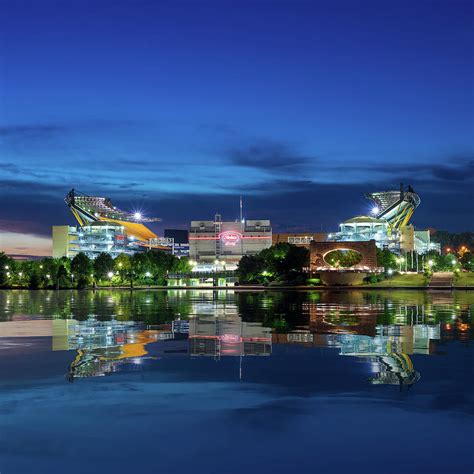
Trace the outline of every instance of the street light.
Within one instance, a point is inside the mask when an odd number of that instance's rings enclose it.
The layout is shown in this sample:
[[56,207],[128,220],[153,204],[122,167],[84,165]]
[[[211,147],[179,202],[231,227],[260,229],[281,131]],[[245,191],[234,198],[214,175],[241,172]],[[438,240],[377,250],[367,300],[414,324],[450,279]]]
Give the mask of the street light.
[[148,279],[151,275],[151,274],[148,270],[145,274],[145,275]]
[[388,275],[392,275],[393,273],[393,269],[389,268],[387,271]]
[[428,264],[431,268],[433,266],[434,262],[431,258],[428,262]]

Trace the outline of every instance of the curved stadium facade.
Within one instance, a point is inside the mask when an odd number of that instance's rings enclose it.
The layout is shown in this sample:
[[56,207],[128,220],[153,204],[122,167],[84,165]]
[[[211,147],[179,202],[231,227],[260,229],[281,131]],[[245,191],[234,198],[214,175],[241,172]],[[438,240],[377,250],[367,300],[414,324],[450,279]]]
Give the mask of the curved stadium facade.
[[123,226],[128,236],[133,238],[140,242],[146,242],[148,245],[150,241],[158,236],[143,224],[145,222],[157,222],[162,220],[159,218],[152,218],[144,217],[139,213],[132,213],[118,209],[114,206],[109,198],[94,196],[89,196],[78,192],[73,189],[66,196],[65,201],[81,227],[100,221],[105,222],[111,222]]
[[341,223],[339,231],[328,235],[328,241],[361,241],[374,240],[378,248],[386,248],[398,254],[415,251],[421,254],[434,250],[439,251],[437,244],[431,243],[428,230],[417,231],[409,222],[415,210],[422,200],[410,185],[405,188],[401,185],[399,190],[390,190],[366,194],[366,197],[372,201],[373,205],[371,216],[364,215],[356,216]]
[[79,227],[69,226],[53,226],[53,256],[58,257],[66,256],[72,257],[81,251],[91,258],[95,258],[102,252],[108,253],[114,258],[122,253],[130,254],[147,249],[156,249],[168,251],[172,251],[173,239],[160,238],[143,223],[159,222],[160,218],[142,216],[139,212],[133,213],[121,210],[114,206],[109,198],[98,196],[89,196],[72,189],[65,198],[65,202],[77,220]]

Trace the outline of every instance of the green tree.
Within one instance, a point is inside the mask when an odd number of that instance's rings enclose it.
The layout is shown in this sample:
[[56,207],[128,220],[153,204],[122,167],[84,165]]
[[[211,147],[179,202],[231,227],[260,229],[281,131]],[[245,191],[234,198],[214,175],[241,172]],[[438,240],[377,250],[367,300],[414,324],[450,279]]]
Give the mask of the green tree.
[[462,268],[468,271],[474,271],[474,256],[472,252],[471,251],[467,251],[462,254],[462,255],[459,260],[460,265],[461,264]]
[[258,256],[244,255],[241,259],[238,265],[237,272],[239,279],[240,283],[258,283],[262,281],[264,274],[262,276],[264,264],[263,260]]
[[105,279],[108,275],[109,272],[113,272],[114,268],[114,261],[110,254],[106,253],[107,252],[102,252],[97,256],[93,262],[93,269],[95,277],[99,280]]
[[377,248],[377,266],[382,267],[387,271],[389,269],[397,269],[397,256],[388,249],[381,249]]
[[14,270],[15,262],[3,252],[0,252],[0,287],[4,287],[8,285],[10,279],[9,274],[10,276],[13,270]]
[[133,288],[133,281],[134,277],[133,272],[131,259],[128,255],[121,253],[114,261],[114,267],[115,271],[119,273],[120,279],[122,283],[128,281]]
[[171,271],[176,273],[187,274],[191,272],[192,271],[192,267],[189,262],[190,262],[189,258],[182,257],[180,258],[175,257],[173,260]]
[[238,270],[239,280],[244,283],[264,283],[273,281],[284,282],[288,283],[301,281],[304,277],[306,269],[309,263],[309,252],[306,248],[297,246],[287,243],[279,243],[274,246],[263,250],[258,254],[254,256],[244,256],[239,263]]
[[78,288],[84,288],[88,283],[91,277],[92,272],[93,268],[92,263],[89,257],[85,254],[81,252],[74,257],[71,262],[71,270],[74,275],[77,282]]

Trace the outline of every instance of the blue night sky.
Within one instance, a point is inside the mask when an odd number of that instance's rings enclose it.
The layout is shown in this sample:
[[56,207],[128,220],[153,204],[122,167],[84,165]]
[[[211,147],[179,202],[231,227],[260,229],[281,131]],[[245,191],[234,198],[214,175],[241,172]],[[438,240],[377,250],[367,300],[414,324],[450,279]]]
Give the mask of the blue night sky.
[[124,210],[140,208],[147,214],[164,218],[159,227],[186,227],[190,219],[209,219],[218,211],[230,220],[238,216],[238,195],[243,194],[246,218],[271,218],[276,230],[335,230],[340,221],[371,209],[363,193],[397,187],[401,181],[413,186],[423,200],[412,221],[419,229],[427,226],[454,231],[474,230],[473,57],[473,4],[469,1],[259,1],[95,1],[1,0],[0,13],[0,247],[14,253],[48,253],[50,225],[75,222],[62,200],[71,187],[89,194],[110,196]]

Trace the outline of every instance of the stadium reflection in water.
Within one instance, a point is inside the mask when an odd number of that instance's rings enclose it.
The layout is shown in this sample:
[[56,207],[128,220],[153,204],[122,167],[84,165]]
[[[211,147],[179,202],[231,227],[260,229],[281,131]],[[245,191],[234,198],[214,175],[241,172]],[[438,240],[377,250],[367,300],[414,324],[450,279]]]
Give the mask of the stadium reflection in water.
[[472,427],[474,400],[472,382],[474,293],[470,292],[374,291],[327,292],[313,291],[137,291],[103,290],[93,291],[0,291],[0,468],[3,473],[93,474],[135,472],[234,474],[250,473],[273,474],[297,470],[299,474],[360,472],[394,474],[470,472],[472,468]]
[[[470,331],[471,305],[454,305],[451,300],[433,301],[429,304],[394,304],[389,301],[370,303],[337,303],[301,301],[301,319],[291,326],[283,317],[276,317],[266,326],[261,322],[246,322],[241,318],[238,301],[220,300],[216,293],[205,292],[191,302],[188,318],[176,319],[164,324],[146,324],[142,322],[119,321],[114,315],[109,321],[98,320],[94,315],[85,320],[53,319],[53,350],[75,350],[76,354],[65,376],[72,383],[76,378],[109,375],[117,372],[142,370],[164,358],[189,358],[205,356],[218,360],[222,357],[236,357],[271,356],[273,345],[280,345],[327,348],[337,350],[341,356],[357,358],[366,364],[368,372],[368,383],[396,385],[408,388],[417,382],[421,376],[410,357],[414,354],[428,355],[436,353],[436,342],[455,338],[464,339]],[[383,317],[390,319],[391,324],[383,324]]]

